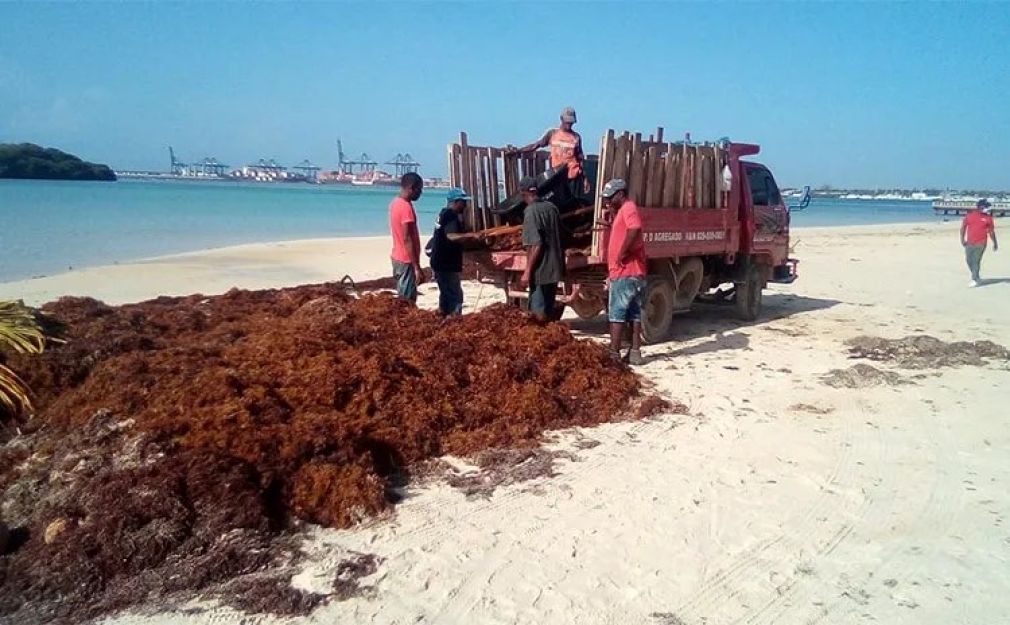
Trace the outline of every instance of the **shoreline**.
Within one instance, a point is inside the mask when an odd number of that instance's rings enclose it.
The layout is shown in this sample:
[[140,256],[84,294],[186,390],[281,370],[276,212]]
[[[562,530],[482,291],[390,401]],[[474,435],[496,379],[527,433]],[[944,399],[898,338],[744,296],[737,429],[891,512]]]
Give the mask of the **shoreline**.
[[[176,296],[197,293],[208,295],[223,293],[231,288],[254,289],[273,288],[338,280],[347,274],[357,281],[384,277],[389,273],[387,257],[391,242],[389,236],[347,236],[256,242],[147,257],[124,262],[84,267],[51,275],[0,282],[0,299],[22,299],[30,305],[39,305],[66,295],[90,296],[112,305],[145,300],[162,295]],[[810,254],[803,253],[811,238],[824,239],[823,245],[842,237],[869,237],[912,236],[948,231],[955,237],[957,222],[882,224],[796,227],[791,230],[791,242],[803,267]]]

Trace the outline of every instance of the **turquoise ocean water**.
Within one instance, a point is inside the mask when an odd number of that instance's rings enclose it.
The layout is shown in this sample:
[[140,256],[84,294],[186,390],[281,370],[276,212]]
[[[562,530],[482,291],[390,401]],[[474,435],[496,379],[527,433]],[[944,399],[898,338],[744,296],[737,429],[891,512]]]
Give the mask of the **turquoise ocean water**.
[[[166,181],[122,181],[110,183],[0,180],[0,282],[56,273],[79,267],[128,261],[155,256],[246,243],[325,237],[385,234],[388,230],[387,207],[396,190],[390,187],[369,188],[320,185]],[[815,199],[806,211],[792,215],[794,226],[822,226],[935,221],[928,202],[825,200]],[[428,189],[416,205],[423,239],[429,235],[439,208],[445,204],[445,190]]]

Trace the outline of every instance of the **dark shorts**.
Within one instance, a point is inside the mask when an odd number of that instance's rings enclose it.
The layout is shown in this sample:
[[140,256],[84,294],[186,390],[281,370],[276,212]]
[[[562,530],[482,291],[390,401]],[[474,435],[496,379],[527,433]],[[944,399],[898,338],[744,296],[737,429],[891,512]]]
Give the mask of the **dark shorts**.
[[529,296],[529,310],[536,314],[550,317],[555,308],[557,287],[557,283],[550,283],[539,285],[530,285]]
[[397,281],[397,296],[402,299],[412,302],[416,302],[417,296],[417,284],[412,265],[398,261],[392,259],[393,276]]
[[642,300],[646,282],[644,277],[625,277],[611,280],[609,290],[609,300],[608,311],[609,321],[613,323],[636,322],[641,322],[641,314]]

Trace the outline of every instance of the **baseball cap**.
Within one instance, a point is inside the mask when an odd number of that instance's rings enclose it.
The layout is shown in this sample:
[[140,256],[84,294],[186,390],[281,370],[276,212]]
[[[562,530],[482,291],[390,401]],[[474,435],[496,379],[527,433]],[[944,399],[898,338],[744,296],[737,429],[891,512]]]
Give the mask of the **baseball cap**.
[[982,209],[990,207],[990,203],[987,199],[983,198],[983,199],[978,200],[976,204],[976,207]]
[[459,188],[450,188],[447,193],[447,201],[450,203],[459,200],[469,201],[471,198],[463,189]]
[[576,112],[574,108],[570,107],[565,107],[561,112],[560,117],[563,122],[572,123],[576,123],[577,119]]
[[520,180],[519,187],[520,191],[536,191],[538,188],[537,182],[535,178],[531,176],[525,176]]
[[603,198],[612,198],[618,191],[627,190],[627,183],[622,179],[613,179],[605,184],[601,194]]

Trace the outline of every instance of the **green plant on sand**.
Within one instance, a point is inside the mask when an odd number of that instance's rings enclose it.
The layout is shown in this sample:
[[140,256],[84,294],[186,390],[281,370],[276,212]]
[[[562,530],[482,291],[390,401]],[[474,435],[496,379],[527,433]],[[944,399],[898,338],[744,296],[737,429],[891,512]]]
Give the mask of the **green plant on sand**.
[[[20,301],[0,301],[0,350],[5,349],[24,354],[37,354],[43,352],[45,345],[45,335],[33,312]],[[18,375],[0,361],[0,419],[17,417],[21,414],[32,410],[31,391]]]

